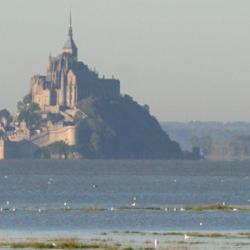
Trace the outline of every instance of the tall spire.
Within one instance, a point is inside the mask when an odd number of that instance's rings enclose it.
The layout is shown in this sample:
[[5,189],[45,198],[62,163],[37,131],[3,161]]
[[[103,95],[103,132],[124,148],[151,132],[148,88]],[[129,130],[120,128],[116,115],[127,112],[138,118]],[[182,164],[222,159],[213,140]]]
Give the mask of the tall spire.
[[72,17],[71,8],[70,11],[70,28],[72,25]]
[[72,22],[72,14],[70,9],[70,14],[69,27],[69,32],[68,33],[69,37],[73,38],[71,37],[73,37],[73,33]]
[[70,12],[69,21],[68,38],[65,45],[63,49],[64,53],[68,53],[74,56],[74,57],[77,61],[77,54],[78,50],[76,45],[73,39],[73,33],[72,22],[72,18],[71,9]]

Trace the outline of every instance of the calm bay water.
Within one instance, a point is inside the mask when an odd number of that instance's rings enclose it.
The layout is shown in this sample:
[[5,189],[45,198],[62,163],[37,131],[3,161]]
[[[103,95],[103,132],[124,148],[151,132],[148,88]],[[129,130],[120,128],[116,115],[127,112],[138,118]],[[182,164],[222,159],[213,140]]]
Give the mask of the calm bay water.
[[[140,211],[111,211],[111,207],[130,206],[136,196],[136,205],[142,207],[179,207],[187,205],[225,203],[229,205],[250,206],[250,162],[210,162],[202,161],[198,162],[186,161],[180,162],[170,161],[29,161],[19,160],[21,161],[0,161],[0,208],[16,208],[16,212],[3,210],[0,214],[0,231],[12,231],[21,232],[25,231],[40,232],[58,231],[65,232],[105,232],[116,230],[165,231],[187,230],[192,231],[202,230],[209,231],[236,231],[250,230],[250,212],[188,212]],[[62,211],[65,201],[72,208],[88,208],[92,207],[107,208],[107,211],[96,212],[70,211]]]

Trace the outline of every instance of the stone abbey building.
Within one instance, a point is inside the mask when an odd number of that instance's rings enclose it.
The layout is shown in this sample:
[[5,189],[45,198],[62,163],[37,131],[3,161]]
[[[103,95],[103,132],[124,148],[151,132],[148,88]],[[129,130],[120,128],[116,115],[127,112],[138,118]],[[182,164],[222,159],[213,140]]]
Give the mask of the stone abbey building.
[[70,109],[75,108],[78,101],[86,97],[90,96],[108,98],[116,98],[120,96],[120,84],[119,80],[113,78],[111,79],[99,78],[98,74],[94,71],[90,70],[88,66],[82,62],[78,60],[78,49],[73,39],[73,32],[71,19],[70,15],[70,24],[68,32],[68,38],[62,52],[59,56],[55,57],[50,56],[46,76],[36,75],[31,78],[31,89],[32,101],[38,104],[43,111],[57,112],[62,109]]
[[18,113],[13,117],[11,122],[8,120],[10,116],[7,111],[0,111],[0,159],[24,157],[28,158],[33,157],[35,151],[39,148],[47,146],[56,142],[64,142],[70,146],[74,146],[78,144],[77,138],[78,130],[78,122],[74,120],[76,114],[80,115],[82,120],[88,116],[77,108],[77,103],[82,99],[91,96],[101,98],[115,99],[120,97],[120,84],[119,80],[113,78],[109,79],[105,78],[100,78],[96,72],[92,70],[85,64],[78,60],[78,49],[73,38],[73,32],[71,19],[70,15],[70,23],[68,33],[68,37],[64,47],[62,53],[56,57],[50,56],[46,75],[36,75],[31,78],[31,88],[30,93],[32,98],[32,102],[38,104],[41,110],[42,117],[45,118],[51,113],[60,114],[64,120],[54,123],[48,121],[46,125],[43,124],[39,127],[35,129],[28,127],[25,121],[17,121]]

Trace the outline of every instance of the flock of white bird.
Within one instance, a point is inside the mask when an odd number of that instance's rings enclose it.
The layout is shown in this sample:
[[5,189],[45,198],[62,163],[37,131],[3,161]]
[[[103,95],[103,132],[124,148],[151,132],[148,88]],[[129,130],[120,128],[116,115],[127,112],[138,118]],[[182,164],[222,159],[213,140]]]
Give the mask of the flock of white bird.
[[[2,212],[5,210],[11,211],[14,212],[16,211],[16,208],[14,207],[10,208],[10,202],[8,201],[6,201],[6,204],[7,208],[0,207],[0,212]],[[133,207],[133,208],[137,206],[137,202],[136,204],[137,198],[135,197],[133,197],[133,202],[131,203],[131,207]],[[70,209],[70,207],[68,201],[66,201],[63,203],[63,207],[66,209]],[[160,240],[156,239],[154,241],[154,248],[157,249],[159,245],[159,241]],[[184,234],[184,240],[189,240],[190,238],[191,237],[187,234]],[[53,178],[49,178],[48,183],[48,185],[51,185],[53,181]],[[110,211],[114,211],[115,209],[116,208],[112,207],[111,206]],[[41,213],[42,211],[42,209],[40,208],[38,208],[38,212]],[[93,188],[97,188],[97,185],[93,184],[92,187]],[[185,209],[184,208],[180,208],[179,211],[185,211]],[[177,208],[172,208],[172,211],[177,211]],[[237,208],[233,208],[233,211],[238,211],[238,209]],[[8,176],[6,175],[5,174],[4,179],[8,179]],[[201,222],[198,224],[201,226],[203,226],[203,223]],[[165,211],[168,211],[169,209],[170,208],[165,208]],[[222,204],[224,206],[226,205],[224,201]],[[56,244],[54,243],[52,243],[55,248]],[[175,184],[177,181],[175,178],[174,180]],[[224,182],[224,180],[221,180],[221,182]],[[250,203],[250,200],[248,200],[249,201]]]

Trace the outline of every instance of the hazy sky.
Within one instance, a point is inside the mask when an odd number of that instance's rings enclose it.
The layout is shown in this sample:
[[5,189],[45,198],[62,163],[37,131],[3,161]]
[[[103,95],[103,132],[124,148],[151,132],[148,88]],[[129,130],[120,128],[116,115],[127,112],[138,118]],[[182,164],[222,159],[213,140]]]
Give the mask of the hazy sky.
[[73,27],[74,37],[79,49],[79,58],[91,67],[95,67],[101,75],[114,76],[120,79],[123,93],[127,93],[140,103],[149,105],[153,114],[161,120],[169,121],[210,120],[230,121],[239,120],[250,121],[250,0],[244,0],[67,0],[0,0],[0,108],[6,107],[15,111],[16,101],[28,92],[30,85],[30,78],[35,74],[44,74],[47,66],[49,52],[55,55],[61,52],[66,39],[70,5],[73,13]]

